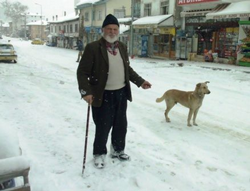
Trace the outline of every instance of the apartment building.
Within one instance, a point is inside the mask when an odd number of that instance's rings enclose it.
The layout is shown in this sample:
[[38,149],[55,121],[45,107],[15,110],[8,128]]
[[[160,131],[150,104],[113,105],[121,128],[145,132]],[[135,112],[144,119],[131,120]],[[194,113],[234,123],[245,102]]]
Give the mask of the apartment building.
[[52,20],[48,21],[49,25],[49,31],[48,40],[50,45],[65,48],[74,49],[76,45],[77,40],[79,37],[79,15],[75,13],[72,13],[68,15],[65,13],[63,17],[53,16]]

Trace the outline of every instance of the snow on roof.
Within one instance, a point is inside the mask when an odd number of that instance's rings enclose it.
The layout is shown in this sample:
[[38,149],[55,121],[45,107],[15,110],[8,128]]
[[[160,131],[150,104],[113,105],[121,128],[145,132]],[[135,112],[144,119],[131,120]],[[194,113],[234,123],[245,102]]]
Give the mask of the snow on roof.
[[130,17],[126,18],[118,18],[118,22],[121,23],[129,22],[132,21],[132,18]]
[[9,27],[9,23],[5,23],[1,26],[4,27]]
[[130,26],[128,25],[120,24],[119,30],[120,32],[120,34],[122,34],[130,29]]
[[225,16],[234,17],[232,16],[238,17],[242,14],[250,14],[250,1],[244,1],[240,2],[232,3],[229,5],[224,9],[220,11],[216,12],[209,13],[206,15],[207,19],[208,19],[219,16]]
[[[31,26],[32,25],[41,25],[41,20],[39,20],[39,21],[27,23],[27,25]],[[47,25],[48,24],[47,21],[43,20],[42,21],[42,25]]]
[[81,0],[80,2],[75,5],[77,6],[90,3],[94,4],[95,3],[101,0]]
[[47,22],[51,23],[61,23],[62,22],[74,20],[79,18],[79,15],[75,15],[75,13],[71,13],[66,16],[60,17],[59,16],[58,20],[53,20],[55,21],[51,20]]
[[171,17],[173,15],[169,14],[171,15],[165,15],[151,16],[140,18],[132,23],[134,24],[132,25],[138,25],[153,24],[158,24],[167,19]]
[[38,13],[33,13],[30,12],[26,13],[26,15],[35,16],[40,16],[42,14]]

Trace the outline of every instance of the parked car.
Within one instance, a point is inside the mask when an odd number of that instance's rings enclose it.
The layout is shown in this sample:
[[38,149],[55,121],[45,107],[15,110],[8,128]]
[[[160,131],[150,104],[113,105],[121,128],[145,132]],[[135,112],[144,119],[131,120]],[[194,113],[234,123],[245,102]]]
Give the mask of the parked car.
[[0,46],[0,61],[14,61],[12,62],[17,63],[17,54],[15,50],[13,45],[11,44],[5,44],[1,43]]
[[47,42],[46,45],[48,46],[55,47],[56,45],[56,43],[54,42]]
[[38,45],[43,45],[44,43],[40,38],[36,38],[32,40],[31,44]]

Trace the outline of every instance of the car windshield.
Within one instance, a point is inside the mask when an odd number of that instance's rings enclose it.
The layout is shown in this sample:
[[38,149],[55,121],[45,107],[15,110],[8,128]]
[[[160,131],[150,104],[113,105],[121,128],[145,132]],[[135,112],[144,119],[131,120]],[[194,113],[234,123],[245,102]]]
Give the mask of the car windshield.
[[7,49],[14,50],[14,49],[12,45],[8,45],[6,44],[4,45],[0,45],[0,49],[5,50]]

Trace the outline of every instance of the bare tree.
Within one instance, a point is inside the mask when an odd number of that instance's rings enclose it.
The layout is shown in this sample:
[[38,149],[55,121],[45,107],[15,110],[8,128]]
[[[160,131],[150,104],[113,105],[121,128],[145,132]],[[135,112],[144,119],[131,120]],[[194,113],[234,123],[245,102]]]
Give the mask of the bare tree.
[[29,8],[25,5],[23,5],[19,2],[16,2],[12,3],[7,0],[4,1],[0,3],[1,7],[3,7],[5,11],[4,12],[5,15],[12,20],[13,27],[16,32],[17,29],[17,24],[22,18],[24,14],[28,9]]

